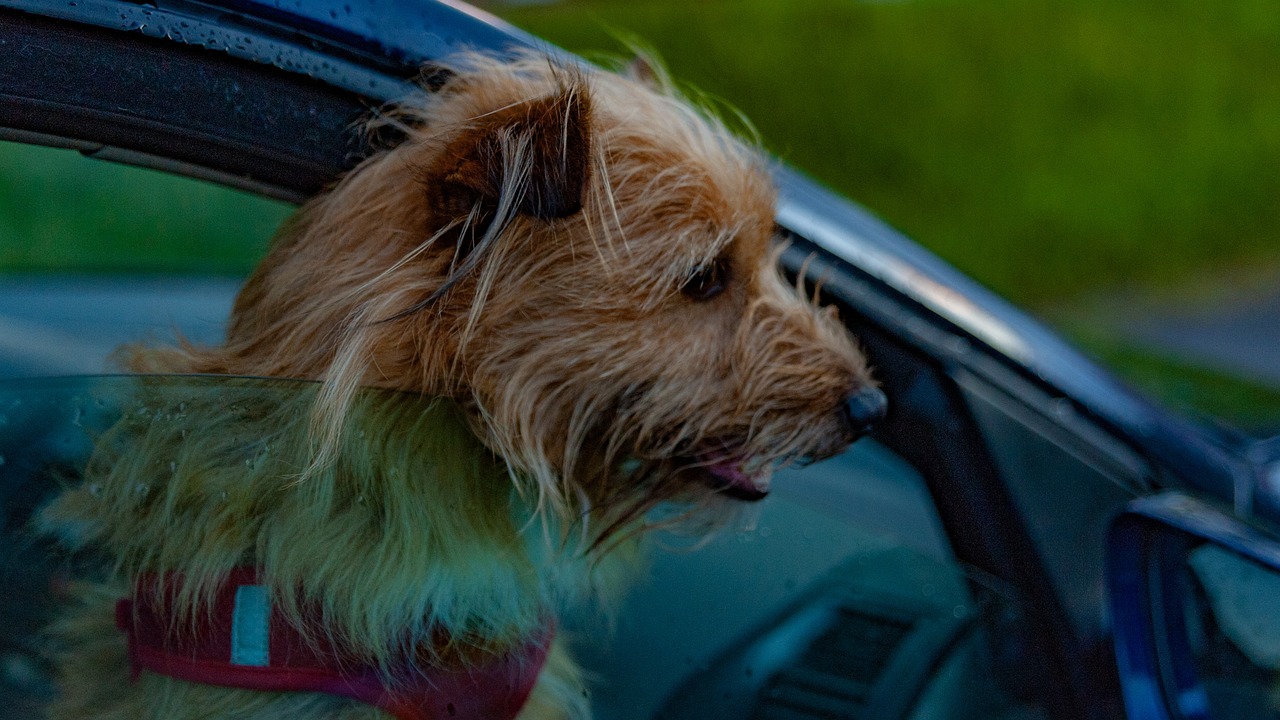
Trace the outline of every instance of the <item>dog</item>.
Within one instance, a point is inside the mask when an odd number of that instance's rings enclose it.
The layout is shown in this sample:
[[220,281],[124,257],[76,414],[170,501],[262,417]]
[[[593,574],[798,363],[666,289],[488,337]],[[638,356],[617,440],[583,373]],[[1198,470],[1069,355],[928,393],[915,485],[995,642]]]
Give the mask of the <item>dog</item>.
[[[885,411],[866,359],[833,310],[804,297],[777,270],[774,190],[763,154],[682,98],[656,64],[640,60],[616,73],[578,68],[530,51],[502,57],[469,52],[424,72],[422,91],[371,121],[399,139],[371,155],[287,221],[236,299],[224,345],[134,348],[122,360],[141,376],[118,421],[100,437],[82,482],[63,491],[39,516],[44,531],[105,556],[109,570],[77,587],[77,599],[54,628],[61,693],[49,712],[55,718],[588,718],[585,678],[555,626],[562,607],[618,594],[639,565],[649,510],[673,502],[697,517],[766,496],[774,467],[838,454]],[[204,375],[277,379],[215,382]]]

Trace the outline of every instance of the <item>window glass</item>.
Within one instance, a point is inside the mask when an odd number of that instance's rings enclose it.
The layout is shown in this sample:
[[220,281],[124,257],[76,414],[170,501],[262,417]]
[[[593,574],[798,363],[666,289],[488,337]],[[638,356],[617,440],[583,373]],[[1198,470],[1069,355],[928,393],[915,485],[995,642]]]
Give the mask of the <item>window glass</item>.
[[1117,512],[1142,489],[1146,473],[1145,464],[1124,447],[1095,430],[1082,419],[1064,415],[1049,420],[992,386],[964,373],[960,378],[962,393],[978,425],[990,455],[1016,506],[1054,587],[1078,634],[1085,639],[1100,640],[1105,633],[1103,564],[1105,530]]

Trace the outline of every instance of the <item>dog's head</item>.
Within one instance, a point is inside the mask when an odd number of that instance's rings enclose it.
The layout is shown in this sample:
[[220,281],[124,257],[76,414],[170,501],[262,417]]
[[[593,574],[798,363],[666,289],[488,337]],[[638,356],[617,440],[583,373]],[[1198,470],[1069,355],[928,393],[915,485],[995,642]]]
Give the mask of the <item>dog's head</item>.
[[776,264],[773,186],[760,154],[680,98],[649,70],[612,75],[563,66],[534,54],[507,61],[472,54],[430,74],[427,89],[380,120],[402,132],[404,140],[369,159],[292,219],[237,301],[228,345],[240,366],[210,369],[325,378],[327,417],[338,419],[353,388],[366,384],[455,397],[472,410],[479,435],[553,502],[583,494],[597,504],[639,494],[652,498],[716,489],[741,498],[761,497],[776,463],[826,457],[844,448],[882,408],[878,402],[847,402],[873,385],[864,359],[832,309],[819,308],[783,281]]

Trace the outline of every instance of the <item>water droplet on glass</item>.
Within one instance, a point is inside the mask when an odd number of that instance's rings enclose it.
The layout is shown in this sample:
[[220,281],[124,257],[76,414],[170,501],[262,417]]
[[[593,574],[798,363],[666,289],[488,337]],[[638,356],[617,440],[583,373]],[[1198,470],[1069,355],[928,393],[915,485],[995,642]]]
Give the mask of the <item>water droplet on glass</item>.
[[1052,403],[1052,410],[1054,415],[1063,420],[1069,420],[1073,414],[1074,409],[1071,401],[1065,398],[1059,398]]

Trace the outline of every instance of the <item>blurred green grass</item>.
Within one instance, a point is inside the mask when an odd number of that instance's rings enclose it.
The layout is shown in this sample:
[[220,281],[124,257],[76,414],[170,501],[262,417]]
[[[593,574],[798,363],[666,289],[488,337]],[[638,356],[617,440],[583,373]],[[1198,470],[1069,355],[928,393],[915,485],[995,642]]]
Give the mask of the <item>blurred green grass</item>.
[[1090,328],[1075,328],[1073,338],[1079,346],[1103,360],[1106,365],[1141,391],[1169,408],[1192,418],[1212,418],[1241,430],[1263,437],[1280,432],[1280,389],[1229,374],[1187,364],[1174,357],[1153,352],[1127,343],[1124,339]]
[[115,163],[85,159],[74,151],[0,142],[0,271],[45,271],[159,273],[188,272],[245,275],[264,251],[274,229],[292,211],[292,206],[212,184]]

